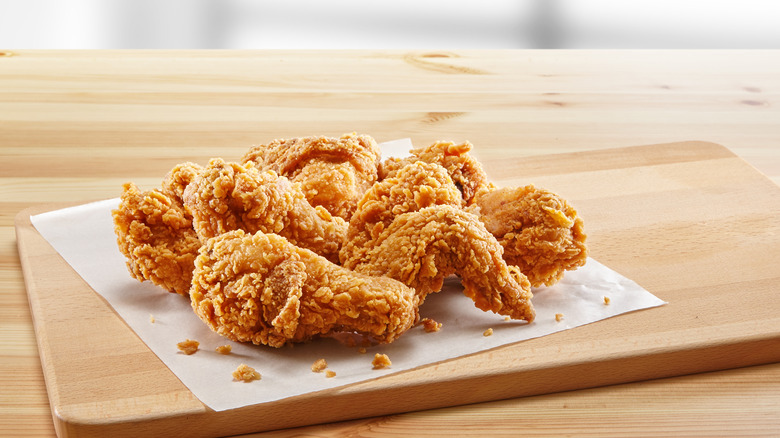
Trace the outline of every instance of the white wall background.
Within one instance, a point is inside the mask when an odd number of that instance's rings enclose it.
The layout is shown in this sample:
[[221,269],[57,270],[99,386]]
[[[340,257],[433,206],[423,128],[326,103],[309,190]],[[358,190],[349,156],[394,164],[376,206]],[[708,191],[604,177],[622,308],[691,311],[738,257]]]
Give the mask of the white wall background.
[[780,48],[780,2],[770,0],[392,0],[101,0],[0,0],[0,49],[35,49],[252,48],[297,49],[338,48],[459,49],[482,48],[677,48],[712,49]]

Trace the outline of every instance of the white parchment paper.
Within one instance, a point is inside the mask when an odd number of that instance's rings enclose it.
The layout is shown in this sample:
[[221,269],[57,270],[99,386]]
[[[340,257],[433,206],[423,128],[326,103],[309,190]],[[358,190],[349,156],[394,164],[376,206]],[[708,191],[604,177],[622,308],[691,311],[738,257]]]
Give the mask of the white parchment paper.
[[[297,395],[350,384],[569,329],[631,311],[658,306],[665,303],[632,281],[592,259],[579,270],[567,273],[564,279],[553,287],[536,289],[533,301],[538,316],[532,324],[504,320],[503,316],[483,312],[476,308],[470,299],[462,295],[457,279],[448,279],[442,292],[428,296],[420,311],[422,317],[430,317],[443,324],[440,332],[426,333],[421,326],[414,327],[392,344],[369,347],[363,354],[332,339],[324,339],[281,349],[232,342],[212,332],[194,313],[187,298],[164,290],[147,282],[141,283],[130,276],[116,243],[111,212],[119,204],[117,198],[31,216],[31,220],[36,229],[88,284],[109,303],[141,339],[204,404],[217,411],[273,401]],[[243,362],[259,370],[263,379],[247,383],[233,381],[232,373]],[[191,356],[177,350],[177,343],[191,338],[200,342],[200,350]],[[311,364],[324,357],[336,377],[326,378],[324,374],[311,372]],[[375,353],[386,353],[393,363],[390,368],[373,370],[371,362]],[[382,146],[385,156],[400,156],[409,150],[408,143]],[[215,352],[215,348],[226,344],[232,345],[232,354],[224,355]],[[482,336],[487,328],[493,328],[493,336]],[[559,313],[564,316],[559,322],[554,316]],[[609,306],[604,303],[604,296],[610,299]]]

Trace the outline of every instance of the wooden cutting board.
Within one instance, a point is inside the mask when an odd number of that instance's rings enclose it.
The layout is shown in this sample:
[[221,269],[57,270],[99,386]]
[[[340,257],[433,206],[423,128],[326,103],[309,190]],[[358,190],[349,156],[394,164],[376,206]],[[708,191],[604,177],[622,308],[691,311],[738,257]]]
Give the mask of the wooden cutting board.
[[723,146],[701,142],[686,142],[534,157],[507,163],[501,156],[481,157],[487,171],[499,185],[513,186],[531,183],[558,192],[570,200],[585,219],[592,257],[632,279],[669,304],[665,306],[627,314],[582,327],[355,385],[217,413],[201,404],[91,288],[60,257],[32,227],[29,216],[65,206],[47,205],[23,211],[16,218],[17,240],[54,420],[59,436],[149,436],[153,435],[222,436],[576,389],[780,361],[780,188]]

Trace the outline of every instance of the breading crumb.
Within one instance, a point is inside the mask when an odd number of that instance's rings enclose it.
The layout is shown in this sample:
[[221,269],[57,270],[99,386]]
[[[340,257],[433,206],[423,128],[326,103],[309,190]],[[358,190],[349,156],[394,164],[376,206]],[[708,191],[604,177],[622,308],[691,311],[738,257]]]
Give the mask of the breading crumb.
[[487,337],[492,335],[493,333],[493,329],[491,328],[489,328],[483,332],[483,336]]
[[604,305],[609,305],[610,303],[610,298],[606,296],[603,297]]
[[361,354],[365,354],[367,351],[365,347],[360,347],[358,350],[359,353]]
[[156,320],[155,319],[154,315],[150,314],[149,317],[149,319],[150,323],[154,324]]
[[219,353],[220,354],[227,355],[231,353],[232,351],[232,346],[228,344],[216,347],[215,351]]
[[194,340],[187,339],[186,341],[180,342],[177,345],[178,349],[184,353],[184,354],[189,355],[194,354],[199,348],[199,342]]
[[511,321],[511,317],[509,316],[505,316],[504,321]]
[[563,314],[561,313],[556,313],[555,315],[555,319],[558,323],[559,322],[563,319]]
[[380,369],[385,368],[391,366],[391,362],[388,356],[385,354],[376,353],[372,362],[373,369]]
[[437,332],[441,329],[442,325],[442,323],[440,323],[432,319],[428,318],[422,318],[421,322],[425,331],[425,332],[429,333],[433,332]]
[[245,364],[240,364],[237,368],[232,374],[235,381],[239,381],[248,382],[261,379],[261,374],[251,367]]
[[317,360],[312,364],[311,368],[312,372],[319,373],[325,370],[328,366],[326,360],[323,358]]
[[325,373],[326,378],[331,378],[336,376],[336,374],[335,372],[331,370],[327,370]]

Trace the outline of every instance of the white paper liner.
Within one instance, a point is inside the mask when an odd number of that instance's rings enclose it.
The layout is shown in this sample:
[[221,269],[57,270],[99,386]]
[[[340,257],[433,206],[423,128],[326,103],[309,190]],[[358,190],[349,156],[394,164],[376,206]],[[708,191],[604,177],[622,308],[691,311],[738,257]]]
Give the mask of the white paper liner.
[[[277,348],[232,342],[212,332],[194,313],[187,298],[164,290],[148,282],[141,283],[130,276],[116,242],[111,212],[119,203],[117,198],[35,215],[31,220],[36,229],[89,285],[104,298],[146,344],[192,392],[203,403],[216,411],[263,403],[367,380],[569,329],[624,313],[666,304],[632,281],[592,259],[579,270],[567,273],[562,281],[552,287],[535,289],[533,302],[538,316],[532,324],[505,320],[503,316],[479,311],[469,298],[462,295],[457,279],[448,279],[440,293],[430,295],[420,310],[421,317],[429,317],[443,324],[440,332],[426,333],[421,326],[414,327],[392,344],[369,347],[364,355],[329,338],[290,347]],[[250,365],[262,374],[262,380],[248,383],[233,381],[232,373],[241,362]],[[338,374],[332,378],[311,371],[311,365],[319,358],[326,358],[329,368]],[[177,343],[191,338],[200,342],[200,350],[191,356],[177,350]],[[375,352],[387,354],[393,363],[390,368],[374,370],[371,363]],[[215,348],[226,344],[232,345],[232,353],[226,356],[215,352]],[[493,336],[482,336],[487,328],[493,328]],[[554,316],[559,313],[564,316],[559,322]],[[611,298],[608,306],[604,302],[604,296]]]

